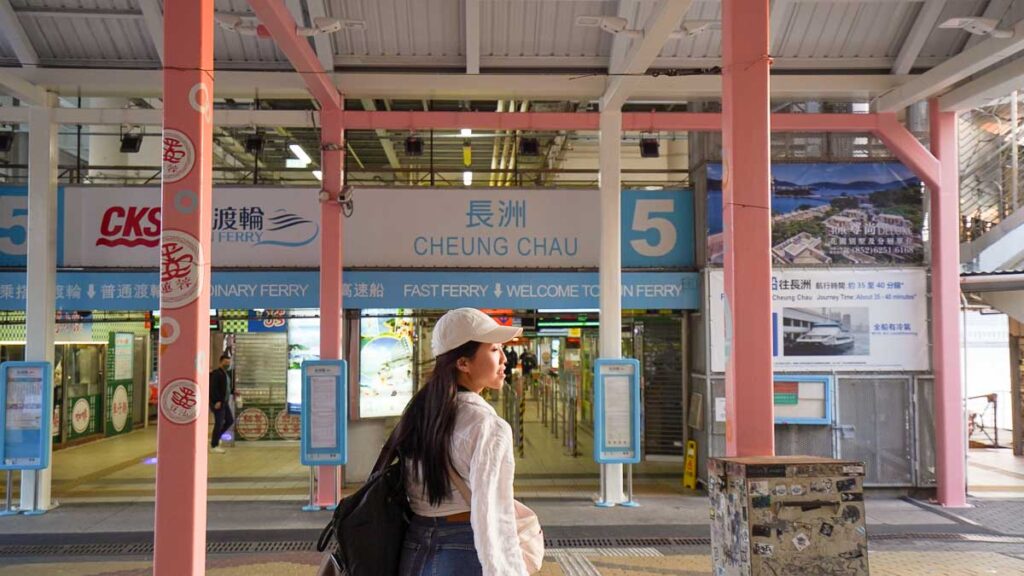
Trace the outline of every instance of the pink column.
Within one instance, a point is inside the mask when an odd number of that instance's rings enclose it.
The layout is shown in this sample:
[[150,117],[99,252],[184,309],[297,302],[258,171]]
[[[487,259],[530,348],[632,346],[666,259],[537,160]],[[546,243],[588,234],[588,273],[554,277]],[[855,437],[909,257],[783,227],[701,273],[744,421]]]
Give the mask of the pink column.
[[723,32],[723,199],[725,242],[725,281],[727,322],[731,322],[731,351],[726,369],[726,440],[728,456],[765,456],[774,454],[773,393],[772,377],[770,184],[769,5],[767,0],[724,0],[722,10]]
[[[323,190],[328,193],[329,200],[321,202],[320,318],[320,358],[325,359],[340,359],[342,344],[342,265],[343,257],[342,214],[337,199],[342,187],[343,167],[344,133],[342,125],[342,110],[333,109],[323,109],[321,131]],[[319,466],[317,470],[318,478],[316,504],[325,507],[335,504],[338,500],[341,480],[335,466]]]
[[960,303],[959,276],[959,195],[957,137],[957,121],[955,112],[941,112],[936,99],[929,102],[930,131],[932,151],[940,164],[938,186],[931,187],[931,229],[930,233],[932,266],[932,334],[934,383],[936,463],[939,502],[944,506],[955,507],[966,506],[965,442],[963,402],[959,348],[960,333],[958,320]]
[[164,104],[162,183],[162,233],[160,251],[160,318],[158,464],[156,474],[156,497],[154,574],[173,576],[205,573],[207,470],[211,203],[212,188],[213,0],[166,3],[164,23],[165,35]]

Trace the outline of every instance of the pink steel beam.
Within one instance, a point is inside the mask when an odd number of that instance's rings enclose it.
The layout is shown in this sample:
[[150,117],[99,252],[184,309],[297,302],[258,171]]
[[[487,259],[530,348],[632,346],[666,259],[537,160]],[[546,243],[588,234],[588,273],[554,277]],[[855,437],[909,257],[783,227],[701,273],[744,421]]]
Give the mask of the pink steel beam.
[[940,505],[951,507],[967,506],[965,463],[966,450],[959,350],[960,335],[958,319],[960,303],[959,220],[958,144],[956,112],[941,112],[937,98],[929,102],[931,146],[940,166],[938,186],[931,187],[932,314],[933,368],[935,374],[934,396],[937,492]]
[[896,157],[907,166],[931,189],[936,189],[940,187],[940,172],[942,168],[940,161],[919,142],[899,121],[894,113],[879,114],[879,128],[875,133],[887,146]]
[[280,0],[249,0],[249,4],[262,24],[296,70],[302,77],[308,88],[323,110],[334,109],[341,110],[341,98],[329,74],[324,70],[307,39],[296,35],[297,26],[285,3]]
[[724,0],[722,4],[723,102],[723,209],[726,251],[724,267],[727,319],[731,324],[731,346],[726,371],[726,451],[729,456],[774,456],[771,269],[769,62],[769,0]]
[[[323,123],[321,131],[323,190],[330,194],[330,199],[321,203],[320,316],[320,359],[340,359],[342,350],[342,308],[343,219],[337,198],[343,184],[344,142],[344,133],[340,110],[325,110],[322,115]],[[328,507],[338,502],[341,480],[334,467],[319,466],[316,500],[317,506]],[[339,417],[346,418],[348,414],[340,414]]]
[[188,2],[167,2],[164,18],[165,44],[162,180],[162,223],[160,259],[161,311],[159,364],[159,413],[154,542],[154,575],[174,576],[205,573],[207,475],[210,261],[212,200],[213,31],[214,0],[196,0]]

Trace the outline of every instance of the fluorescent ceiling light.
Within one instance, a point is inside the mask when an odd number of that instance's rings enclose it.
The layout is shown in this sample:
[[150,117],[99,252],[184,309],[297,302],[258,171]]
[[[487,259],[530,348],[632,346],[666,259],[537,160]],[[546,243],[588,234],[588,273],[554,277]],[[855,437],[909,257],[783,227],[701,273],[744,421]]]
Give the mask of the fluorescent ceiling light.
[[468,186],[472,185],[473,181],[473,171],[463,171],[463,181],[464,185]]
[[465,137],[473,136],[472,135],[472,129],[468,128],[462,128],[460,131],[460,136]]
[[323,179],[322,175],[322,171],[318,170],[313,170],[312,173],[315,178],[320,181],[324,180]]
[[291,144],[289,147],[291,151],[295,155],[296,159],[286,159],[286,168],[305,168],[312,162],[312,158],[304,151],[300,145],[296,144]]

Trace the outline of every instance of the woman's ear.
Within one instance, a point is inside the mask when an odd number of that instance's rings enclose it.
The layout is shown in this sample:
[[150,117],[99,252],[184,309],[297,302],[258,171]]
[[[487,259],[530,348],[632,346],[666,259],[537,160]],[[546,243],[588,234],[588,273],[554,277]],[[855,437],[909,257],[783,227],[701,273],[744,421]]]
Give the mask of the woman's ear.
[[458,359],[456,363],[456,368],[460,371],[468,374],[470,371],[469,366],[469,362],[467,358],[463,357]]

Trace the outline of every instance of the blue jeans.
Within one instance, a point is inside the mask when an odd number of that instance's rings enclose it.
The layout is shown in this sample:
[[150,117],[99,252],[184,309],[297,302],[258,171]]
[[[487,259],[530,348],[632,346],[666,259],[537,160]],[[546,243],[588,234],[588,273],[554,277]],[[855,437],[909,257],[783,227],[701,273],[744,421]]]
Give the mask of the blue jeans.
[[428,518],[414,515],[404,540],[399,572],[400,576],[482,576],[482,569],[474,544],[472,528],[470,522],[449,522],[442,518]]

